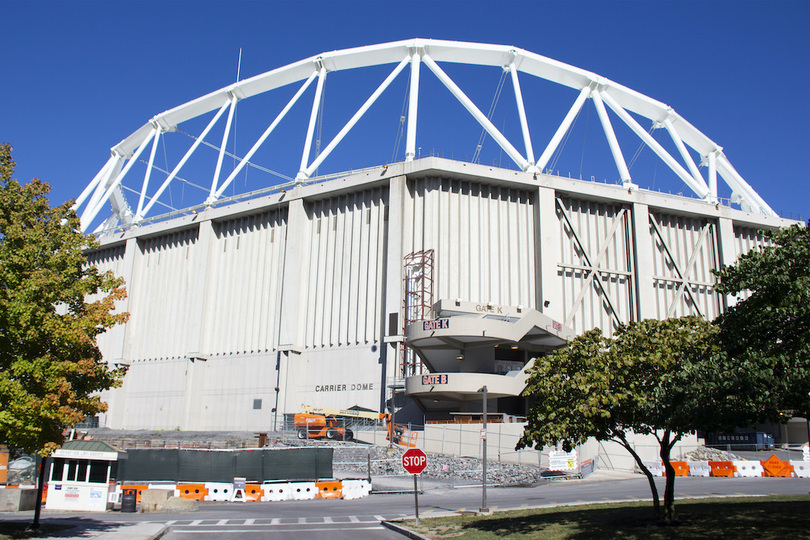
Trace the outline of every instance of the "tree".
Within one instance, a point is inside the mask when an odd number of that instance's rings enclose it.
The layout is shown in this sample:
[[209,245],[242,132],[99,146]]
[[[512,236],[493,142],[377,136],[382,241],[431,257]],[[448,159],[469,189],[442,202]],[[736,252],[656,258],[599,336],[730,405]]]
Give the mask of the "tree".
[[[592,437],[602,441],[613,441],[626,448],[648,479],[657,516],[664,521],[674,520],[674,470],[670,458],[671,449],[684,435],[717,421],[712,408],[707,406],[700,375],[717,362],[719,349],[716,338],[717,329],[699,317],[684,317],[679,319],[645,320],[620,326],[612,339],[603,337],[599,329],[589,331],[575,338],[569,345],[535,361],[524,394],[535,399],[527,418],[527,425],[517,448],[562,445],[566,451]],[[662,510],[653,476],[626,436],[630,432],[653,435],[659,443],[659,454],[666,470],[666,485]]]
[[734,367],[730,375],[726,399],[737,403],[739,414],[738,425],[785,420],[796,413],[810,419],[810,313],[810,221],[807,226],[795,225],[761,233],[772,242],[770,246],[753,250],[739,258],[735,264],[714,273],[719,281],[715,288],[720,293],[738,296],[738,301],[714,321],[721,328],[720,341]]
[[63,430],[88,416],[106,410],[106,404],[99,399],[98,392],[119,385],[125,371],[107,368],[95,343],[97,336],[116,324],[126,321],[128,313],[115,313],[115,302],[125,297],[122,281],[87,264],[83,251],[97,246],[96,240],[79,232],[79,221],[69,202],[51,208],[46,197],[51,187],[35,179],[24,186],[12,179],[15,163],[11,156],[11,145],[0,143],[0,442],[12,448],[46,456],[61,444]]

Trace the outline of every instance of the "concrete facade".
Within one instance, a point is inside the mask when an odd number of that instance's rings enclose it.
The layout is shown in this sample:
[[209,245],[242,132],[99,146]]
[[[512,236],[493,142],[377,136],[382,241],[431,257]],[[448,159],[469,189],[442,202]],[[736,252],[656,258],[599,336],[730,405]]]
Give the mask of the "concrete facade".
[[[130,366],[122,387],[102,396],[110,405],[99,425],[119,429],[262,430],[280,428],[284,414],[298,412],[302,405],[344,409],[354,406],[383,411],[394,387],[405,387],[399,350],[404,340],[404,256],[414,252],[433,249],[433,299],[476,305],[521,306],[576,334],[597,327],[609,336],[619,324],[634,320],[696,314],[712,319],[730,302],[714,292],[712,272],[763,241],[757,230],[787,225],[791,222],[678,196],[429,157],[373,169],[179,217],[102,237],[100,248],[89,254],[90,263],[124,277],[129,296],[118,308],[131,314],[129,322],[103,335],[98,342],[107,363]],[[518,362],[526,363],[541,352],[521,346]],[[460,371],[477,373],[472,354]]]

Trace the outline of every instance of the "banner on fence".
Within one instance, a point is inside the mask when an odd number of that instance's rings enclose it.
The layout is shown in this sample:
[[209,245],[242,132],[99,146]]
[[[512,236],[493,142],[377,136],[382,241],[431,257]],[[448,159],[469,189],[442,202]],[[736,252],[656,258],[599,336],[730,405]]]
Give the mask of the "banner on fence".
[[556,471],[570,471],[577,470],[578,466],[577,452],[575,448],[572,452],[554,451],[549,452],[549,470]]

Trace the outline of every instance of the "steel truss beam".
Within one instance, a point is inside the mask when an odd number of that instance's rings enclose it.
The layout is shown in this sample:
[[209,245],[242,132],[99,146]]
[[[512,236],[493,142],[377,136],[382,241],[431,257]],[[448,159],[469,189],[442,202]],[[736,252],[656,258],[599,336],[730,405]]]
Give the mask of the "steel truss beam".
[[[593,100],[621,179],[626,187],[635,188],[605,105],[619,118],[703,200],[710,203],[717,202],[718,175],[731,189],[734,201],[746,210],[776,216],[770,208],[733,167],[718,145],[677,114],[667,105],[598,75],[515,47],[436,40],[411,39],[402,41],[323,53],[233,84],[157,115],[112,149],[112,156],[77,199],[74,209],[81,209],[82,229],[88,230],[105,204],[110,203],[116,224],[127,226],[143,219],[227,108],[229,111],[206,204],[217,204],[227,187],[314,80],[318,78],[296,181],[307,181],[404,67],[410,65],[410,75],[405,161],[416,158],[420,68],[423,62],[521,170],[532,174],[545,170],[587,99]],[[327,74],[333,71],[358,69],[396,63],[396,68],[372,94],[323,151],[310,163],[310,153]],[[498,130],[441,67],[442,62],[499,67],[508,71],[511,78],[521,130],[524,155]],[[299,91],[224,181],[220,183],[221,170],[237,102],[298,82],[302,83]],[[539,159],[535,160],[519,74],[538,78],[576,90],[579,94]],[[155,169],[154,160],[156,147],[166,134],[184,122],[216,111],[213,119],[154,194],[149,194],[149,184]],[[133,214],[121,184],[151,140],[152,148]],[[641,126],[633,115],[650,120],[653,127],[665,127],[678,150],[678,159],[671,155]],[[700,165],[708,167],[708,186],[692,156],[694,152],[700,157]]]

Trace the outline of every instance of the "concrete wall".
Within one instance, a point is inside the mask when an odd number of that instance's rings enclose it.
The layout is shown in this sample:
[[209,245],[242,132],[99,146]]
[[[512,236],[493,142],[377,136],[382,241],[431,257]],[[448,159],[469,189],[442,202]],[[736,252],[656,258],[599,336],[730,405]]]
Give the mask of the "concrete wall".
[[116,233],[101,239],[101,247],[90,255],[90,262],[124,277],[129,295],[117,308],[131,312],[130,322],[107,333],[99,339],[103,356],[110,364],[130,366],[122,388],[102,394],[111,408],[99,418],[102,426],[131,429],[269,430],[286,413],[298,412],[303,404],[334,408],[364,407],[381,411],[392,387],[403,382],[399,354],[403,326],[403,257],[416,250],[435,250],[434,297],[532,307],[581,332],[598,326],[608,335],[619,324],[644,318],[698,314],[712,319],[730,301],[713,292],[711,270],[733,261],[745,248],[763,243],[755,230],[789,224],[784,220],[749,214],[687,198],[606,185],[433,158],[428,158],[294,189]]
[[0,488],[0,512],[13,512],[34,510],[36,502],[37,489]]

